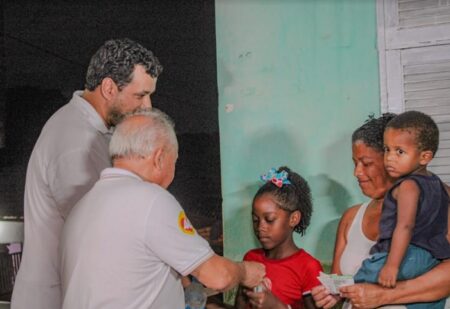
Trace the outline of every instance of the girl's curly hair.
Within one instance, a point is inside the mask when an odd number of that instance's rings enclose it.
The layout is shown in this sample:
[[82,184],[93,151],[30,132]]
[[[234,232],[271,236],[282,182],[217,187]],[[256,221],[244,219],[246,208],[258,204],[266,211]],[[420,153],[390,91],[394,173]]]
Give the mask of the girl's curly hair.
[[279,207],[284,210],[289,212],[300,211],[301,215],[301,221],[294,227],[294,231],[303,236],[308,226],[309,226],[312,213],[312,201],[310,188],[306,180],[298,174],[292,171],[287,166],[282,166],[277,170],[277,174],[283,171],[286,171],[288,175],[287,177],[291,184],[283,184],[281,188],[269,181],[259,188],[253,199],[253,204],[257,198],[265,194],[269,194],[273,196]]

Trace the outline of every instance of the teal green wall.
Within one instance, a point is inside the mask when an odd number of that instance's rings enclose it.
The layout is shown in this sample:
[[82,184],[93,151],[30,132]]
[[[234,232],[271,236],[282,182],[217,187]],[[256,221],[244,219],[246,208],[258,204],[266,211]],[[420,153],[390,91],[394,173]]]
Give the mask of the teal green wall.
[[353,167],[351,156],[351,133],[372,113],[379,114],[379,100],[378,59],[376,47],[376,12],[374,0],[277,0],[216,0],[216,24],[222,181],[225,255],[238,260],[248,249],[259,246],[253,235],[251,224],[251,200],[259,185],[258,176],[271,167],[287,165],[307,178],[312,190],[314,211],[311,224],[304,238],[296,237],[296,243],[326,263],[331,261],[335,235],[338,220],[345,209],[363,199],[352,173]]

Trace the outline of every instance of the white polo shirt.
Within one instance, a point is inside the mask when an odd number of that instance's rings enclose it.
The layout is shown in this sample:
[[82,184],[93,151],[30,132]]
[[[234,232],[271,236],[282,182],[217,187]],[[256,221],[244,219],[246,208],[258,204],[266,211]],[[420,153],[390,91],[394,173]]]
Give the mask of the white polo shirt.
[[16,280],[12,298],[12,309],[61,309],[61,293],[59,271],[59,259],[58,250],[60,234],[66,217],[73,206],[92,186],[98,179],[101,171],[110,165],[108,150],[110,134],[102,119],[92,106],[81,97],[82,91],[76,91],[69,103],[62,107],[47,121],[33,150],[27,169],[24,203],[25,229],[24,250],[18,275]]
[[184,294],[179,275],[187,275],[208,259],[214,254],[206,240],[199,236],[189,222],[182,208],[173,196],[160,186],[144,181],[134,174],[126,170],[115,168],[110,168],[103,171],[100,179],[91,190],[79,201],[70,214],[64,227],[61,240],[61,272],[64,309],[92,309],[96,308],[121,309],[155,308],[184,309]]

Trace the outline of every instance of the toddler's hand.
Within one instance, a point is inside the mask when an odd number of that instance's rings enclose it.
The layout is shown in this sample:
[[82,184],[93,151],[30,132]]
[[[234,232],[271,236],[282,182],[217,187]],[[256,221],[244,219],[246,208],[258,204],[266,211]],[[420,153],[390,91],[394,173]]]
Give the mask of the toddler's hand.
[[378,281],[381,286],[389,288],[394,288],[396,284],[397,276],[398,272],[398,268],[393,266],[385,265],[381,270],[379,274]]

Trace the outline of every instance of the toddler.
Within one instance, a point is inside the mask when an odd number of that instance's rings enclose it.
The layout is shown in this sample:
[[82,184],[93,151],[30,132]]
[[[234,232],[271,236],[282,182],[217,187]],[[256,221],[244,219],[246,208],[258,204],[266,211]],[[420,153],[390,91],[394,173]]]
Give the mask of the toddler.
[[[437,125],[428,115],[415,111],[408,111],[397,116],[388,123],[384,135],[384,145],[385,150],[384,161],[385,167],[390,176],[398,179],[394,184],[385,197],[380,222],[380,232],[378,241],[371,249],[372,256],[364,261],[361,268],[355,276],[355,282],[367,282],[378,283],[385,287],[394,287],[397,280],[404,280],[416,277],[428,271],[442,260],[450,257],[450,245],[446,239],[449,197],[443,184],[437,176],[427,170],[427,166],[437,151],[439,140],[439,131]],[[407,308],[444,308],[445,299],[432,303],[408,304]]]

